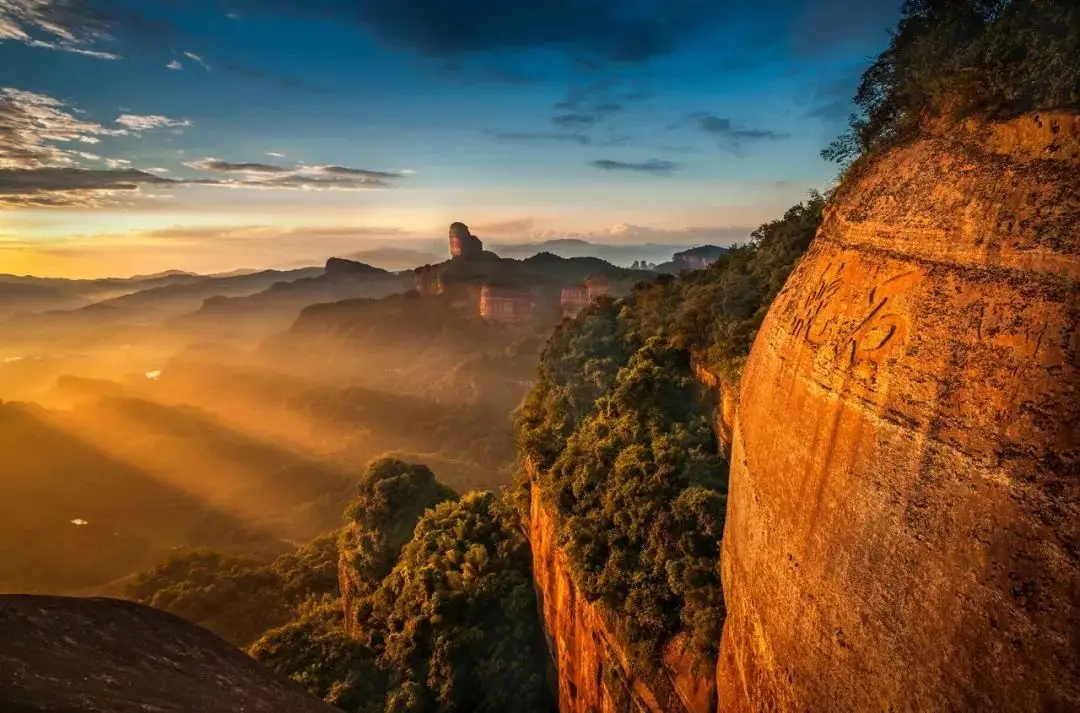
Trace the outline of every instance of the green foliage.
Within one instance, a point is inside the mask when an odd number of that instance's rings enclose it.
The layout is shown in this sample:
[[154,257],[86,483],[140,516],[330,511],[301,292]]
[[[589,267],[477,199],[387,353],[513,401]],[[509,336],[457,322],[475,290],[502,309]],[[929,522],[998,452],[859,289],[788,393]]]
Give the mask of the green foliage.
[[519,449],[531,463],[541,468],[550,467],[570,435],[593,408],[596,400],[610,388],[619,369],[629,356],[628,347],[621,337],[617,306],[613,300],[603,299],[587,308],[573,321],[565,321],[556,329],[542,355],[536,384],[526,397],[517,414],[517,432]]
[[1080,106],[1080,6],[1073,0],[906,0],[901,18],[890,45],[864,73],[854,100],[860,112],[852,117],[849,131],[823,152],[824,157],[843,163],[874,150],[913,137],[927,118],[982,113],[999,117],[1035,110]]
[[384,666],[393,672],[394,692],[388,701],[387,710],[420,713],[440,711],[547,711],[544,641],[539,627],[528,545],[520,533],[505,524],[506,514],[493,494],[473,492],[456,501],[443,503],[423,516],[396,566],[371,597],[359,621],[361,634],[378,653]]
[[311,694],[352,713],[378,713],[382,712],[388,679],[386,673],[377,665],[375,653],[367,646],[338,628],[328,626],[324,618],[315,613],[269,632],[257,641],[248,652],[252,657],[299,684]]
[[149,571],[141,574],[124,591],[126,597],[172,613],[199,624],[238,646],[246,646],[270,628],[281,625],[295,616],[297,607],[310,598],[336,597],[338,588],[336,532],[317,538],[295,552],[284,554],[269,563],[201,548],[177,552]]
[[539,479],[542,487],[556,504],[564,524],[560,538],[570,558],[574,579],[589,600],[601,600],[609,609],[622,611],[629,640],[655,655],[659,646],[679,630],[688,630],[701,655],[713,658],[724,613],[718,571],[720,537],[724,515],[727,472],[710,425],[710,414],[688,367],[686,354],[653,337],[633,355],[617,377],[614,385],[571,437],[551,470]]
[[[718,453],[710,402],[690,371],[690,354],[734,388],[755,336],[774,297],[809,246],[821,222],[825,197],[812,192],[808,200],[753,232],[751,244],[730,248],[710,268],[639,285],[624,300],[598,302],[558,328],[543,353],[535,386],[519,409],[516,422],[519,452],[532,471],[548,506],[556,511],[560,542],[568,555],[574,580],[586,597],[620,613],[619,622],[633,650],[653,660],[675,633],[685,633],[700,662],[714,662],[725,612],[718,569],[726,501],[727,464]],[[508,492],[520,519],[527,517],[527,482],[517,482]]]
[[440,503],[458,497],[453,490],[438,482],[428,466],[409,464],[397,459],[385,458],[372,461],[354,499],[346,508],[345,517],[348,522],[341,535],[342,566],[340,571],[345,578],[344,584],[353,596],[368,594],[394,567],[401,549],[412,536],[414,528],[424,511]]

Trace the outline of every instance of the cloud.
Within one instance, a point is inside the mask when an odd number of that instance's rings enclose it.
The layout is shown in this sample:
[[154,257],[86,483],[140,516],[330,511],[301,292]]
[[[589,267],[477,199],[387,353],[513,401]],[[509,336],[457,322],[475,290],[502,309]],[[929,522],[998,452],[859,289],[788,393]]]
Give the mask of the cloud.
[[589,163],[592,167],[607,171],[619,171],[649,173],[655,175],[669,175],[682,168],[682,164],[666,160],[650,159],[643,162],[626,162],[611,160],[596,160]]
[[533,0],[529,2],[504,2],[497,0],[474,0],[464,3],[448,3],[443,0],[358,0],[350,3],[337,0],[309,0],[301,4],[290,0],[246,0],[247,7],[269,11],[286,11],[358,26],[388,45],[404,48],[432,57],[463,56],[477,53],[543,48],[558,49],[572,56],[621,63],[641,62],[671,52],[681,40],[724,15],[725,4],[709,0],[650,0],[628,3],[623,0]]
[[180,61],[174,59],[167,63],[166,66],[168,69],[176,71],[182,70],[183,66]]
[[214,158],[206,158],[198,160],[187,162],[184,165],[197,170],[230,173],[279,174],[291,173],[293,169],[269,164],[253,162],[245,163],[233,163]]
[[62,167],[47,167],[34,169],[0,168],[0,208],[25,207],[93,207],[116,198],[117,194],[135,191],[143,184],[153,185],[172,182],[149,173],[133,169],[89,169]]
[[525,217],[521,218],[487,223],[474,224],[470,229],[478,235],[518,235],[529,231],[534,225],[536,221],[531,217]]
[[120,59],[115,53],[92,49],[96,43],[113,39],[105,15],[95,10],[90,3],[79,0],[0,0],[0,42],[13,41],[29,46],[84,55],[101,59]]
[[179,120],[170,118],[162,115],[143,115],[121,114],[114,122],[134,131],[140,131],[156,129],[156,128],[189,127],[193,125],[191,121],[186,119]]
[[590,129],[597,121],[597,117],[591,114],[573,113],[569,113],[556,116],[552,119],[552,123],[563,129],[575,130]]
[[335,176],[344,176],[363,177],[373,179],[386,179],[402,177],[403,173],[397,172],[378,171],[366,169],[359,169],[333,165],[313,167],[313,170],[319,173]]
[[102,136],[127,135],[127,129],[109,129],[97,123],[80,117],[68,110],[63,102],[50,96],[7,87],[0,87],[0,168],[30,168],[72,164],[79,153],[63,148],[60,144],[70,143],[97,144]]
[[752,129],[736,128],[731,119],[719,117],[704,112],[696,114],[692,117],[699,130],[714,137],[720,147],[737,155],[742,153],[744,146],[747,142],[776,141],[789,138],[788,134],[780,133],[765,129]]
[[204,60],[202,56],[189,51],[182,52],[182,54],[189,59],[198,63],[204,67],[207,71],[211,71],[210,65]]
[[271,151],[269,151],[265,153],[268,156],[278,158],[283,158],[286,156],[282,153]]

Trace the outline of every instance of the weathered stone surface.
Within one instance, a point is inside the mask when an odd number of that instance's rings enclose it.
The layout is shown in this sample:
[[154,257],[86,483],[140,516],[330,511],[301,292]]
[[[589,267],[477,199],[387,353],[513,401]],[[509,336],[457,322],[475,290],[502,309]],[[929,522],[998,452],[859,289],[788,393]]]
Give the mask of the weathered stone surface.
[[0,709],[6,713],[141,713],[145,712],[256,713],[331,713],[338,710],[312,697],[208,631],[168,613],[129,602],[111,599],[16,595],[2,595],[0,601]]
[[544,508],[538,487],[532,487],[530,519],[530,541],[533,554],[534,579],[549,647],[558,669],[558,700],[561,713],[625,713],[630,710],[651,713],[711,713],[715,708],[715,687],[708,672],[695,672],[677,637],[665,650],[663,666],[654,671],[633,671],[626,652],[611,628],[612,614],[584,600],[573,583],[565,556],[558,546],[555,520]]
[[514,325],[526,323],[532,318],[534,304],[533,299],[529,291],[495,287],[486,285],[481,288],[479,299],[479,315],[487,320],[500,323]]
[[697,359],[691,359],[691,366],[696,379],[712,392],[715,403],[715,427],[721,451],[726,458],[730,458],[733,438],[733,431],[738,403],[738,393],[732,385],[726,382],[719,376],[703,366]]
[[560,296],[560,306],[564,317],[574,317],[590,304],[590,299],[587,286],[583,285],[577,285],[562,288]]
[[987,127],[969,124],[890,152],[854,170],[834,196],[818,236],[768,313],[743,374],[735,433],[722,565],[727,611],[718,675],[722,711],[1059,711],[1080,709],[1080,162],[1080,122],[1077,117],[1043,115]]

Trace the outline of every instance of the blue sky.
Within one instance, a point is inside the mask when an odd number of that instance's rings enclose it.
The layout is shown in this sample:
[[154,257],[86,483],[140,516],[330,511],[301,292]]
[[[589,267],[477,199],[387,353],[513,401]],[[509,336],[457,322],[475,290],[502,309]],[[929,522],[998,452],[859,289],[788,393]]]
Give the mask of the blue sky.
[[861,69],[882,49],[898,14],[899,0],[518,0],[158,0],[0,0],[0,208],[0,272],[78,275],[118,274],[174,267],[203,270],[272,265],[441,236],[449,222],[461,219],[487,240],[515,241],[572,235],[610,242],[728,243],[833,179],[836,171],[817,152],[842,129]]

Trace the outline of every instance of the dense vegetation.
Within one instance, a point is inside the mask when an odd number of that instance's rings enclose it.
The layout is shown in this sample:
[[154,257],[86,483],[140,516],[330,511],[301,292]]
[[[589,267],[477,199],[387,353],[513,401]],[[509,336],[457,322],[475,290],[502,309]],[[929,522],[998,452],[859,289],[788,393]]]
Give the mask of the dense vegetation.
[[147,572],[141,574],[124,591],[126,597],[170,612],[199,624],[238,646],[247,646],[269,629],[280,626],[296,617],[298,607],[317,601],[338,596],[338,563],[337,532],[318,537],[297,551],[284,554],[269,562],[203,549],[175,553]]
[[1080,106],[1080,5],[1073,0],[905,0],[900,21],[889,46],[865,72],[855,97],[858,113],[852,117],[849,131],[823,152],[827,158],[843,162],[916,135],[928,118],[983,114],[1000,118],[1031,110]]
[[639,658],[652,659],[675,633],[685,632],[700,663],[714,662],[724,614],[718,567],[726,499],[727,465],[717,450],[710,403],[691,370],[691,355],[729,382],[735,382],[765,313],[820,224],[824,198],[816,192],[780,219],[759,227],[749,245],[732,247],[707,269],[640,285],[621,301],[601,300],[557,328],[542,357],[535,386],[518,412],[517,423],[518,445],[559,524],[559,542],[570,558],[572,575],[585,596],[619,612],[621,629]]
[[453,490],[438,482],[428,466],[408,464],[400,460],[385,458],[371,463],[355,498],[344,512],[348,523],[341,536],[343,586],[352,597],[368,595],[393,568],[399,557],[402,548],[412,537],[417,522],[426,510],[448,500],[456,499],[457,495]]
[[473,492],[459,499],[423,466],[385,458],[372,464],[355,500],[347,510],[348,525],[342,536],[342,586],[353,598],[344,622],[341,601],[305,601],[294,620],[265,633],[251,648],[252,655],[320,697],[352,713],[435,713],[439,711],[550,711],[545,672],[546,655],[532,585],[529,549],[512,511],[491,493]]

